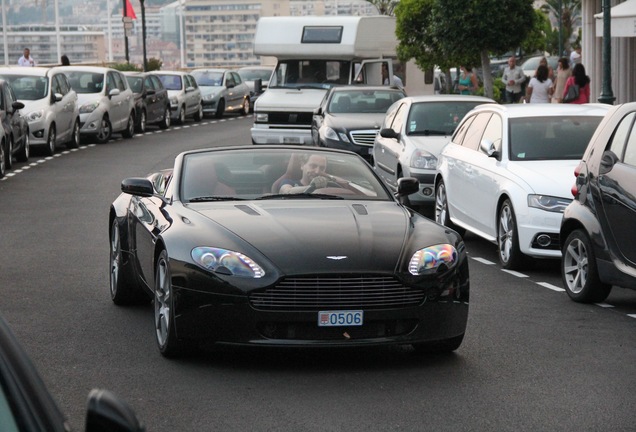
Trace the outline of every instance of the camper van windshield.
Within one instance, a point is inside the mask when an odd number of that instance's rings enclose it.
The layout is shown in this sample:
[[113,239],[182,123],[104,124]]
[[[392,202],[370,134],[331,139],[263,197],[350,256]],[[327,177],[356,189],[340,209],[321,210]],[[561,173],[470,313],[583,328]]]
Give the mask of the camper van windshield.
[[351,61],[329,60],[281,60],[277,66],[271,82],[269,88],[281,87],[288,88],[315,88],[328,89],[336,85],[348,84],[351,71]]

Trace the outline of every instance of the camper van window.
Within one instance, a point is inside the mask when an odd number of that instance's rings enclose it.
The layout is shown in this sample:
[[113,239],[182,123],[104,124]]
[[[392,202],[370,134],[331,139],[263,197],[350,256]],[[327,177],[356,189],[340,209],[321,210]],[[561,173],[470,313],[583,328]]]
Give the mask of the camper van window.
[[341,26],[305,26],[303,29],[303,33],[301,43],[332,43],[337,44],[341,43],[343,27]]
[[300,86],[304,87],[308,86],[327,89],[338,84],[347,84],[350,67],[350,62],[334,60],[290,60],[280,60],[270,84],[270,88],[281,87],[289,87],[296,88]]

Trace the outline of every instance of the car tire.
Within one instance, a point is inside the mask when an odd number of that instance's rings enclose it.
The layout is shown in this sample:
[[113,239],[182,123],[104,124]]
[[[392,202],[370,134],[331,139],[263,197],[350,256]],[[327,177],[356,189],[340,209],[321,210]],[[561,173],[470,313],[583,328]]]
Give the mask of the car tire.
[[129,139],[133,137],[135,133],[135,117],[133,112],[132,111],[129,115],[128,121],[126,127],[126,128],[122,133],[123,137]]
[[30,154],[30,133],[27,129],[27,131],[24,137],[24,141],[22,146],[16,155],[16,160],[19,162],[27,162],[29,158]]
[[110,236],[110,288],[111,300],[117,305],[127,305],[148,303],[150,298],[139,286],[135,284],[128,266],[124,261],[123,253],[121,247],[121,237],[119,222],[115,219],[111,225]]
[[562,252],[561,267],[563,284],[568,295],[573,301],[583,303],[596,303],[604,301],[609,295],[613,285],[601,282],[599,275],[594,251],[590,240],[587,234],[583,231],[578,229],[569,234],[563,245]]
[[499,261],[504,269],[515,270],[522,268],[526,263],[526,257],[521,253],[519,245],[519,239],[515,213],[510,200],[506,199],[502,204],[498,212],[497,227],[497,241]]
[[146,132],[147,122],[147,114],[145,109],[142,109],[139,116],[139,121],[138,119],[136,130],[137,132],[142,134]]
[[421,343],[417,343],[412,345],[416,353],[421,354],[440,354],[449,353],[457,350],[461,345],[464,337],[464,333],[460,335],[455,337],[436,341]]
[[163,120],[159,123],[159,127],[164,130],[169,128],[171,124],[171,117],[170,108],[166,107]]
[[156,340],[160,353],[167,358],[173,358],[180,357],[191,352],[191,347],[177,337],[175,326],[175,318],[176,312],[174,308],[174,298],[169,261],[167,252],[164,249],[160,254],[156,264],[156,271],[154,293],[154,310],[155,332]]
[[5,153],[6,168],[9,170],[13,167],[13,153],[14,143],[13,138],[10,134],[8,141],[7,149]]
[[7,167],[6,169],[5,155],[6,151],[4,142],[0,143],[0,178],[2,178],[6,175]]
[[79,147],[80,143],[80,129],[79,120],[76,120],[74,124],[71,139],[66,143],[66,147],[70,149],[77,148]]
[[203,108],[202,104],[199,104],[197,111],[194,116],[194,120],[197,122],[201,121],[203,118]]
[[182,106],[179,113],[178,122],[179,124],[183,124],[185,123],[186,117],[185,106]]
[[457,226],[451,222],[448,207],[448,200],[444,182],[440,180],[436,186],[435,193],[435,201],[434,216],[437,223],[454,230],[463,237],[465,234],[466,230]]
[[49,156],[53,156],[55,153],[57,145],[57,139],[56,126],[53,122],[49,127],[49,130],[47,138],[46,147],[46,154]]
[[250,112],[250,103],[248,98],[244,98],[242,107],[241,111],[241,115],[244,116],[248,116]]
[[102,144],[107,143],[110,139],[112,135],[112,125],[107,115],[104,115],[102,118],[99,130],[95,138],[98,144]]
[[224,114],[225,108],[225,103],[224,99],[220,99],[218,105],[217,104],[217,109],[215,115],[216,118],[222,118]]

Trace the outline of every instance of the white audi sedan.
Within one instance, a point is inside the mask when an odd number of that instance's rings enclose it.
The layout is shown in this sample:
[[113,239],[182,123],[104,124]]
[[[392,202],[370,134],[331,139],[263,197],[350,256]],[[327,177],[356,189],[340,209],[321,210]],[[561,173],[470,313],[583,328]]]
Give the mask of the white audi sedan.
[[437,222],[450,227],[462,233],[466,230],[497,244],[500,263],[507,269],[521,269],[529,262],[528,257],[543,258],[561,258],[559,231],[564,209],[572,200],[572,176],[592,136],[603,117],[611,106],[598,104],[577,105],[571,104],[525,104],[505,105],[487,104],[476,108],[464,118],[449,142],[440,153],[435,180],[435,218]]
[[468,95],[428,95],[402,98],[388,108],[380,132],[376,135],[373,146],[374,169],[393,191],[397,191],[398,179],[405,177],[418,178],[420,185],[419,191],[409,196],[409,204],[415,206],[430,205],[434,204],[434,180],[438,156],[443,146],[449,142],[452,135],[464,115],[480,104],[493,103],[493,100],[485,97]]

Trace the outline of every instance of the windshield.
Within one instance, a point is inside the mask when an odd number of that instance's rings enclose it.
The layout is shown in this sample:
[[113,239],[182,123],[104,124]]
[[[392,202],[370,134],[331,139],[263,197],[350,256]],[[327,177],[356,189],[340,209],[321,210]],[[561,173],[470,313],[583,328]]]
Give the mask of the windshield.
[[578,116],[565,115],[558,116],[523,118],[510,119],[510,160],[572,160],[581,159],[586,148],[602,117],[598,116]]
[[104,74],[99,73],[72,71],[70,72],[65,72],[65,74],[68,78],[72,88],[78,93],[82,94],[99,93],[103,90]]
[[260,78],[264,84],[268,84],[267,83],[272,75],[273,69],[242,69],[238,71],[238,72],[241,77],[243,81],[254,81]]
[[[185,155],[181,172],[180,191],[181,200],[187,202],[241,200],[316,199],[373,200],[392,200],[392,198],[368,164],[357,155],[321,151],[317,149],[300,150],[282,149],[259,149],[197,152]],[[314,182],[314,187],[309,187],[316,177],[321,177]]]
[[177,75],[161,75],[157,74],[157,76],[160,80],[165,88],[168,90],[182,90],[182,80],[181,76]]
[[44,77],[31,76],[27,75],[2,75],[1,78],[5,79],[11,85],[18,100],[26,100],[30,101],[42,99],[46,97],[48,93],[48,78]]
[[348,84],[349,80],[349,76],[351,72],[351,62],[347,61],[325,60],[287,60],[279,62],[270,82],[270,88],[276,87],[295,88],[317,88],[328,89],[336,85]]
[[143,83],[143,79],[142,77],[134,76],[126,76],[126,79],[130,87],[134,93],[141,93],[142,91]]
[[406,128],[407,135],[451,135],[465,114],[477,106],[486,102],[478,101],[448,101],[446,102],[427,102],[415,103],[411,105]]
[[387,109],[395,102],[406,95],[401,91],[386,89],[381,90],[359,89],[354,90],[337,91],[332,94],[327,111],[331,113],[386,113]]
[[215,71],[194,71],[190,74],[192,74],[196,81],[199,86],[221,86],[223,82],[223,77],[224,73]]

